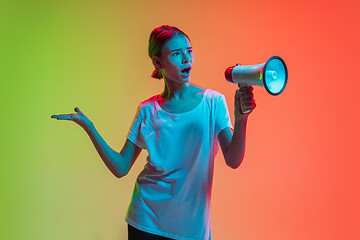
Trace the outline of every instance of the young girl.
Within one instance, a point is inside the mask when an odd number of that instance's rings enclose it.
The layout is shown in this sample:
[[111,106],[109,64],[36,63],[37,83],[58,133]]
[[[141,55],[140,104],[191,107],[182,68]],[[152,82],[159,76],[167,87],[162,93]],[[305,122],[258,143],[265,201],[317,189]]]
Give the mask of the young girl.
[[191,42],[188,36],[178,28],[165,25],[152,30],[149,41],[149,55],[155,67],[152,77],[159,79],[164,78],[164,91],[140,103],[125,143],[120,153],[111,149],[99,134],[92,123],[79,108],[75,108],[76,114],[51,115],[59,120],[71,120],[82,126],[89,136],[105,164],[116,177],[120,178],[126,176],[143,148],[148,151],[147,163],[136,181],[130,205],[127,212],[125,220],[128,224],[128,240],[178,239],[185,240],[210,240],[211,236],[210,204],[214,162],[220,144],[226,163],[229,167],[236,169],[241,163],[244,157],[246,125],[248,116],[256,106],[253,95],[251,86],[240,86],[235,95],[235,121],[233,129],[224,95],[210,89],[205,89],[190,83],[190,73],[193,66],[193,58]]

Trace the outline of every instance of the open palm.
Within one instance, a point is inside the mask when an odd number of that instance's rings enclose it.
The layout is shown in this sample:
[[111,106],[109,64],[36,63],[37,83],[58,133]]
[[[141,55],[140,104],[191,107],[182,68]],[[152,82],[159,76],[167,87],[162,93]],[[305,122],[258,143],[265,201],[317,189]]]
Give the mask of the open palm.
[[83,112],[77,107],[74,109],[76,113],[65,114],[53,115],[52,114],[51,118],[55,118],[58,120],[68,120],[73,121],[80,125],[81,127],[86,128],[92,125],[93,124]]

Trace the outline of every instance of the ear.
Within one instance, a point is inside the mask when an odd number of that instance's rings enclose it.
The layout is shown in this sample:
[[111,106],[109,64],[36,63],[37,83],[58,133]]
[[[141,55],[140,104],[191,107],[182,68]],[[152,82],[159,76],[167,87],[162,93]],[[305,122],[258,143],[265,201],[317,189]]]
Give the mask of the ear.
[[160,58],[157,56],[153,56],[152,60],[155,67],[160,70],[161,69],[163,68]]

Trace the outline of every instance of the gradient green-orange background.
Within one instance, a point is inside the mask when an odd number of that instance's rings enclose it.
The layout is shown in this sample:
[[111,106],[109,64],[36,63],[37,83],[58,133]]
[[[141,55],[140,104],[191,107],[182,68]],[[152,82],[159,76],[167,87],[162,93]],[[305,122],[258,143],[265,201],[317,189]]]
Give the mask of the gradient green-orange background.
[[144,165],[147,154],[143,151],[128,175],[120,180],[114,177],[101,160],[85,131],[73,122],[50,119],[51,114],[72,113],[77,106],[91,119],[102,136],[113,149],[119,151],[123,145],[139,102],[163,91],[163,82],[150,78],[153,67],[147,55],[148,38],[152,29],[164,24],[175,25],[187,33],[193,44],[195,61],[191,81],[200,86],[216,90],[224,94],[233,120],[233,98],[237,86],[224,81],[224,69],[237,63],[247,65],[263,63],[273,55],[281,56],[287,64],[289,74],[288,85],[281,95],[273,97],[260,87],[253,87],[257,106],[248,119],[245,160],[236,171],[227,167],[220,151],[216,159],[212,199],[212,213],[213,239],[279,240],[296,239],[360,239],[359,114],[359,94],[360,80],[358,72],[359,60],[359,1],[284,1],[226,1],[98,1],[3,1],[0,5],[2,54],[1,75],[1,209],[0,239],[73,240],[127,239],[125,216],[136,178]]

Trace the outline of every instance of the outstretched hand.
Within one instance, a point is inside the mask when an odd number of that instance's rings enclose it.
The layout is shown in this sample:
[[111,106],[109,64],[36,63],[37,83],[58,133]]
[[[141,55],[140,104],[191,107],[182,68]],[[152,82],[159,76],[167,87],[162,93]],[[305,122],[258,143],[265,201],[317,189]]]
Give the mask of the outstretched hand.
[[55,118],[58,120],[68,120],[73,121],[78,124],[85,129],[92,125],[93,124],[81,110],[77,107],[74,109],[76,113],[74,115],[73,113],[69,114],[52,115],[51,118]]
[[255,99],[254,101],[253,94],[253,87],[249,85],[243,84],[238,84],[239,89],[236,90],[235,99],[235,118],[239,117],[242,118],[246,118],[253,110],[256,106]]

